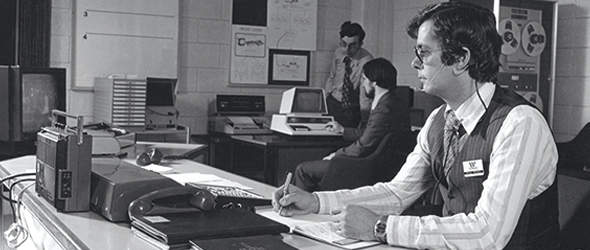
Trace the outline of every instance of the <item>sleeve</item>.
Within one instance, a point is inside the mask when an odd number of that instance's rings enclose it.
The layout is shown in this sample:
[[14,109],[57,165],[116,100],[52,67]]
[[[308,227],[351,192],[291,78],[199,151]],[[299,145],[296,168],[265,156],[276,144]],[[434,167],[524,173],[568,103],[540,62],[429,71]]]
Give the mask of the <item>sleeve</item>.
[[526,201],[535,197],[548,188],[554,181],[556,172],[557,152],[551,131],[540,113],[531,107],[522,105],[513,109],[508,115],[494,141],[488,177],[483,183],[484,188],[474,212],[469,214],[462,213],[447,217],[427,216],[422,217],[410,216],[389,216],[388,221],[388,244],[412,248],[457,249],[502,249],[508,242],[515,228]]
[[329,76],[327,80],[324,88],[326,93],[326,95],[328,95],[334,90],[335,86],[334,82],[336,77],[336,63],[337,57],[335,53],[333,56]]
[[351,190],[341,190],[329,192],[315,192],[318,196],[320,205],[319,213],[329,213],[332,208],[341,207],[347,204],[354,203],[360,203],[380,214],[399,214],[403,211],[408,208],[425,192],[432,186],[435,182],[430,170],[430,164],[429,149],[426,140],[426,136],[432,122],[432,118],[436,111],[435,109],[427,120],[423,128],[418,135],[417,144],[413,151],[408,156],[405,163],[392,181],[384,183],[378,183],[373,186],[363,187]]
[[393,118],[391,114],[384,112],[373,112],[369,117],[367,125],[365,129],[361,131],[350,128],[345,130],[345,138],[352,135],[354,133],[362,132],[361,136],[349,146],[340,149],[336,151],[336,156],[342,155],[354,157],[360,157],[368,155],[377,148],[382,139],[390,130],[390,125],[393,124]]

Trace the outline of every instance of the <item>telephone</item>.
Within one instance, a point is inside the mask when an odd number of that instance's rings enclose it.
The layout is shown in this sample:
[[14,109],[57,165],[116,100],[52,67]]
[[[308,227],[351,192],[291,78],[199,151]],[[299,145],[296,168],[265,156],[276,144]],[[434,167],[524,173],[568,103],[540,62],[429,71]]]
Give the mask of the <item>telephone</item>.
[[128,210],[129,216],[132,220],[140,215],[144,216],[160,214],[196,211],[205,211],[217,209],[226,209],[239,208],[254,211],[253,206],[233,202],[223,203],[218,200],[216,195],[205,189],[202,189],[186,185],[188,186],[172,187],[166,188],[154,191],[141,196],[130,203]]

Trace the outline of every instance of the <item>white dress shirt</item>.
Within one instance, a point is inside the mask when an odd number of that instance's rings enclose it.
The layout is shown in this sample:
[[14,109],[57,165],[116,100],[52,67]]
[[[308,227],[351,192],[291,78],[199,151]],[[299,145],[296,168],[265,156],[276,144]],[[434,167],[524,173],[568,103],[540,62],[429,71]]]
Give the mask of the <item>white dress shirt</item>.
[[[435,183],[430,166],[431,161],[427,135],[435,115],[441,107],[431,113],[417,138],[418,142],[413,152],[409,154],[404,165],[392,181],[352,190],[341,190],[333,192],[317,192],[320,202],[320,213],[328,213],[333,208],[353,203],[362,204],[379,214],[390,215],[387,222],[387,240],[389,244],[413,248],[448,249],[501,249],[508,243],[515,228],[526,201],[536,197],[550,186],[555,178],[558,155],[555,143],[550,129],[541,113],[534,108],[527,105],[521,105],[512,109],[507,116],[494,141],[490,162],[488,178],[483,182],[483,190],[474,212],[469,214],[461,213],[446,217],[430,216],[396,216],[412,205],[417,199]],[[474,94],[455,111],[468,135],[472,132],[485,110],[478,96]],[[495,87],[492,83],[486,83],[479,90],[485,105],[489,106]]]

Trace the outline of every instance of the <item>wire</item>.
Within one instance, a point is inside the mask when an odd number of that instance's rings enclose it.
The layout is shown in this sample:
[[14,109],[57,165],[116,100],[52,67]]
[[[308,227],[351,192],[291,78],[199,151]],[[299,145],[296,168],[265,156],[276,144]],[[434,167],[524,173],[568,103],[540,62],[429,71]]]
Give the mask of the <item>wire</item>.
[[477,85],[477,82],[473,82],[475,83],[476,93],[480,101],[484,107],[484,108],[487,114],[488,108],[485,103],[483,99],[480,94],[479,89]]
[[17,208],[18,215],[14,212],[15,218],[15,222],[10,226],[8,230],[4,232],[4,237],[7,243],[10,248],[17,248],[28,239],[29,234],[25,227],[21,226],[22,221],[21,214],[20,215],[23,194],[27,189],[36,183],[31,183],[26,186],[19,192],[17,197],[18,205],[18,210]]
[[153,109],[149,107],[146,107],[146,109],[157,115],[164,116],[176,116],[178,119],[178,117],[180,113],[177,109],[175,109],[175,113],[171,112],[164,113],[156,111]]
[[[4,178],[0,180],[0,186],[2,186],[2,183],[5,181],[13,179],[17,177],[27,176],[36,175],[36,173],[18,173],[20,174],[15,174],[7,176]],[[11,199],[12,198],[5,196],[2,192],[2,198],[12,203],[15,203],[15,201]]]
[[[11,199],[12,201],[12,196],[14,188],[16,185],[17,184],[24,181],[34,181],[37,179],[33,179],[29,178],[27,179],[20,179],[13,182],[10,186],[9,193]],[[13,221],[16,222],[16,214],[14,206],[14,205],[12,202],[10,203],[13,214]],[[16,201],[13,203],[17,203]],[[32,184],[34,184],[33,182]]]

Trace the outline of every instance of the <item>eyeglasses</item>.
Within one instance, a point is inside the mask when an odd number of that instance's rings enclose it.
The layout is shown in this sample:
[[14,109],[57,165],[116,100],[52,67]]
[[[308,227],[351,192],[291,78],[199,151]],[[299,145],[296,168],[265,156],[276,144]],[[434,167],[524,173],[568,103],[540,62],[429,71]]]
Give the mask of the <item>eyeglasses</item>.
[[416,56],[419,60],[421,64],[424,64],[424,58],[431,54],[431,53],[441,51],[443,50],[425,51],[420,48],[416,46],[414,46],[414,51]]
[[339,43],[340,46],[344,48],[350,47],[348,48],[354,49],[358,48],[360,46],[358,42],[354,42],[349,44],[346,42],[341,40]]

